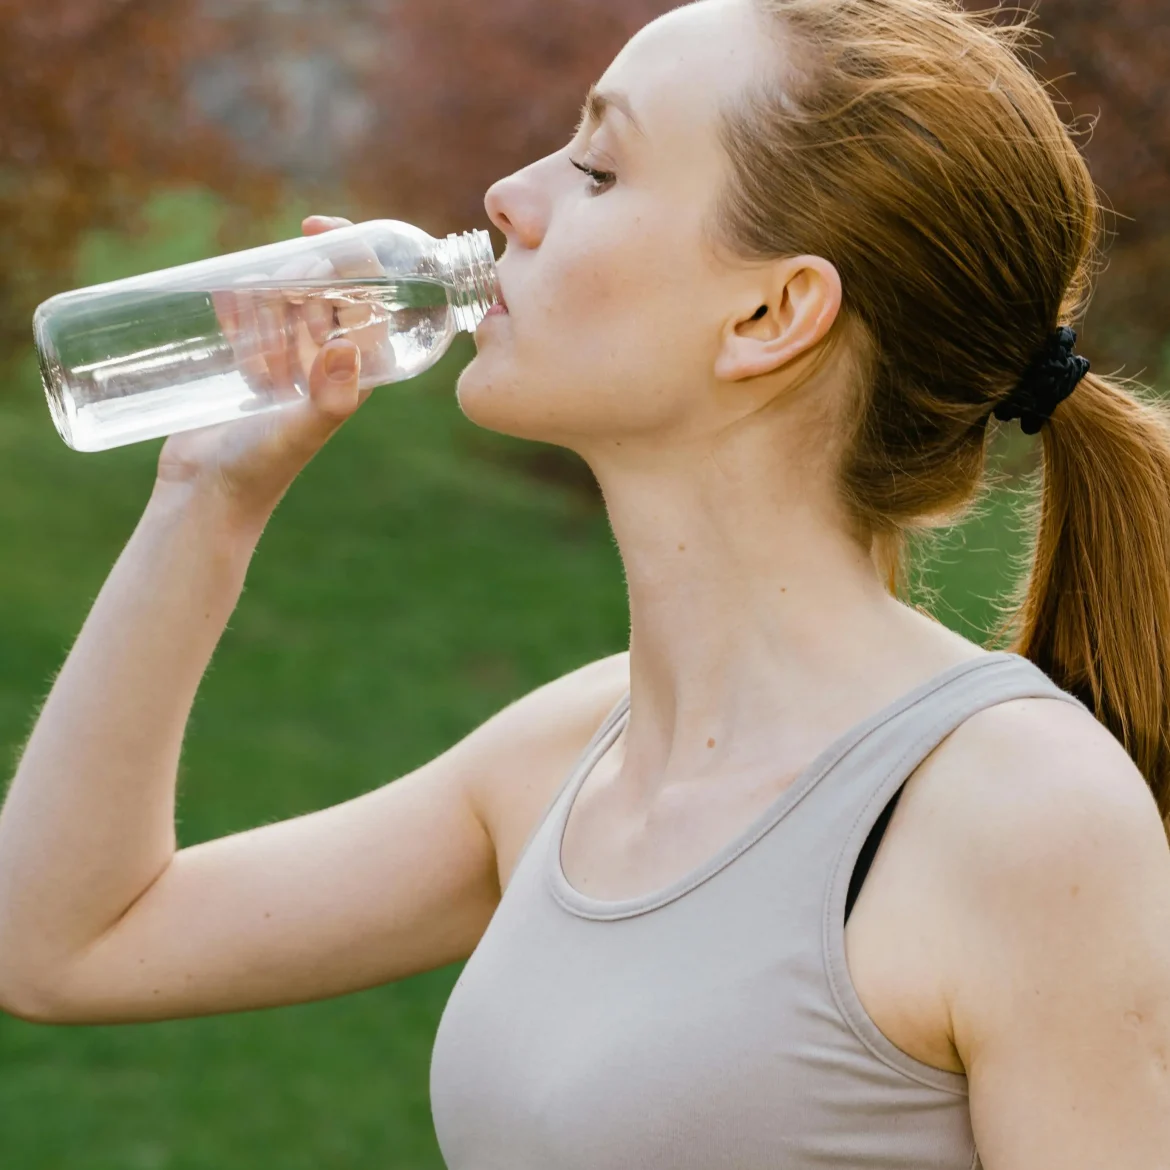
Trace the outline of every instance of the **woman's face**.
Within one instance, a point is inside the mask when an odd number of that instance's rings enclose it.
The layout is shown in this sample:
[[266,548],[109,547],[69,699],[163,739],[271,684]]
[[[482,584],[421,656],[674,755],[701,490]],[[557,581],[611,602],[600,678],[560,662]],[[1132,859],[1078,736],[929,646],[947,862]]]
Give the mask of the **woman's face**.
[[[766,64],[762,32],[748,0],[706,0],[670,12],[642,29],[621,51],[594,88],[600,96],[570,144],[491,186],[484,206],[508,242],[498,268],[508,314],[488,317],[476,332],[477,355],[458,379],[458,400],[469,419],[490,429],[564,445],[583,452],[652,435],[655,441],[701,436],[718,418],[716,365],[728,329],[748,328],[759,301],[760,280],[745,263],[717,253],[707,228],[729,164],[716,136],[718,107]],[[583,174],[574,163],[605,173],[597,178]]]

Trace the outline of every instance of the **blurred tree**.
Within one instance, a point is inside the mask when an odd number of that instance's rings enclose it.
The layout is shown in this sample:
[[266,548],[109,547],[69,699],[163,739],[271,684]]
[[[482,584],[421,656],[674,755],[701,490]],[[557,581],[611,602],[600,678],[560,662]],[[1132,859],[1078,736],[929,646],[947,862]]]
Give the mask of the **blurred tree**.
[[1133,227],[1122,230],[1126,237],[1154,234],[1170,228],[1170,89],[1165,82],[1170,73],[1170,36],[1166,35],[1169,13],[1165,0],[1118,0],[1105,6],[1097,0],[1039,0],[1039,27],[1049,38],[1041,48],[1040,72],[1065,94],[1077,115],[1100,114],[1099,130],[1087,146],[1098,182],[1110,193],[1119,214],[1134,216]]
[[373,78],[375,119],[369,139],[379,147],[354,160],[351,172],[360,198],[441,233],[484,223],[483,194],[493,181],[565,144],[570,138],[586,91],[637,28],[675,5],[663,0],[560,0],[552,7],[537,0],[498,0],[494,3],[404,3],[385,8],[384,66]]
[[1105,362],[1126,363],[1125,373],[1170,379],[1170,216],[1170,44],[1167,0],[1116,0],[1108,5],[1096,0],[1038,0],[1038,28],[1047,36],[1040,48],[1039,72],[1069,101],[1069,114],[1096,120],[1091,135],[1083,145],[1095,179],[1116,215],[1109,224],[1108,266],[1098,283],[1098,293],[1086,323],[1091,332],[1090,351]]
[[69,285],[73,257],[82,234],[97,227],[136,227],[149,190],[158,185],[197,183],[221,192],[242,205],[269,208],[279,193],[276,177],[242,161],[226,135],[201,116],[189,97],[187,79],[193,61],[222,51],[226,43],[249,32],[243,22],[207,20],[193,0],[0,0],[0,152],[0,247],[6,259],[0,275],[0,351],[9,355],[15,341],[27,341],[31,311],[40,299]]

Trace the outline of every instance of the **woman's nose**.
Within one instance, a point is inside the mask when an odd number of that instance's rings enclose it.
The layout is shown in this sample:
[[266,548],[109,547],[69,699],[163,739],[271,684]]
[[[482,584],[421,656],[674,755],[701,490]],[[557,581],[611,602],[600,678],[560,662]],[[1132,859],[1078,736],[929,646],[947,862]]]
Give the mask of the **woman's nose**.
[[484,206],[490,220],[505,236],[508,241],[515,240],[521,247],[536,248],[543,235],[546,214],[543,201],[531,180],[525,177],[525,172],[517,172],[493,184],[486,192]]

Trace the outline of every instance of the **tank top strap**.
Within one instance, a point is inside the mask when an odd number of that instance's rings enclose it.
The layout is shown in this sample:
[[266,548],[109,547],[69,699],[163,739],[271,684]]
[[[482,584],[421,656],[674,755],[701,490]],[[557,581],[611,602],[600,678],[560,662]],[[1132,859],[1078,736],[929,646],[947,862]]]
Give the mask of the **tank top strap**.
[[1068,702],[1088,710],[1080,700],[1058,686],[1030,661],[1011,652],[998,652],[973,662],[970,669],[952,675],[858,741],[832,784],[839,800],[847,787],[850,795],[842,801],[845,823],[838,822],[823,909],[822,927],[826,974],[836,1003],[866,1047],[887,1064],[942,1088],[954,1090],[965,1083],[962,1077],[927,1069],[901,1052],[878,1030],[860,1002],[848,973],[844,940],[845,913],[849,884],[866,839],[887,805],[926,758],[969,717],[999,703],[1022,698],[1050,698]]
[[865,728],[836,768],[832,783],[833,800],[849,811],[850,819],[841,860],[842,866],[852,866],[864,840],[884,808],[920,764],[961,724],[978,712],[1003,702],[1024,698],[1050,698],[1073,703],[1087,711],[1079,699],[1058,686],[1032,662],[1014,652],[989,653],[943,675],[933,683],[912,692],[912,701],[890,709],[882,720]]
[[584,772],[589,771],[596,761],[598,750],[608,739],[617,724],[628,712],[630,701],[630,693],[628,689],[610,710],[546,804],[541,814],[534,822],[513,866],[513,873],[518,871],[521,863],[539,832],[543,831],[549,820],[550,814],[569,788],[574,787]]

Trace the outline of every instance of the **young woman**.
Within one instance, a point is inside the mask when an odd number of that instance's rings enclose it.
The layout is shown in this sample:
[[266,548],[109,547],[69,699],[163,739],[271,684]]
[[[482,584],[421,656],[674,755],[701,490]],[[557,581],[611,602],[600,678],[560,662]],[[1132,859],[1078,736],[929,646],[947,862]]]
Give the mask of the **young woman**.
[[[358,404],[351,343],[324,345],[304,408],[168,440],[152,497],[40,713],[0,818],[0,1004],[31,1021],[110,1022],[226,1012],[340,995],[469,956],[437,1034],[431,1082],[438,1137],[451,1170],[873,1169],[1152,1170],[1170,1165],[1170,855],[1163,826],[1170,797],[1170,431],[1163,413],[1086,369],[1071,329],[1085,298],[1100,214],[1091,179],[1044,90],[1017,57],[1013,36],[940,0],[702,0],[643,28],[605,72],[569,145],[491,187],[485,206],[508,241],[499,271],[508,311],[485,319],[457,391],[464,413],[480,426],[562,444],[585,456],[601,483],[629,581],[631,650],[584,667],[519,700],[420,770],[340,806],[175,852],[175,770],[189,708],[265,524],[295,474]],[[898,548],[909,529],[953,515],[978,489],[992,414],[1040,432],[1045,474],[1036,550],[1012,652],[983,650],[897,599]]]

